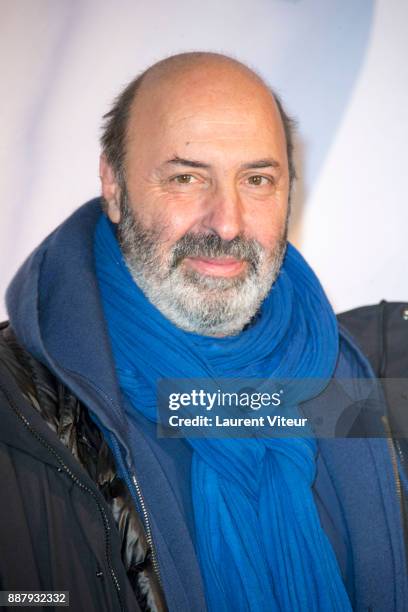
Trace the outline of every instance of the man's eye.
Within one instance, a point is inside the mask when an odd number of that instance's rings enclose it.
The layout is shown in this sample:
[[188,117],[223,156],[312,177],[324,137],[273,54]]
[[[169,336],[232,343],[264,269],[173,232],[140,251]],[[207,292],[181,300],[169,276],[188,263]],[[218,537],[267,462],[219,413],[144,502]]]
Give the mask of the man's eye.
[[250,185],[259,186],[264,186],[272,184],[272,179],[265,176],[259,175],[254,175],[247,178],[248,182]]
[[179,184],[188,184],[192,183],[195,180],[192,174],[182,174],[174,177],[170,180]]

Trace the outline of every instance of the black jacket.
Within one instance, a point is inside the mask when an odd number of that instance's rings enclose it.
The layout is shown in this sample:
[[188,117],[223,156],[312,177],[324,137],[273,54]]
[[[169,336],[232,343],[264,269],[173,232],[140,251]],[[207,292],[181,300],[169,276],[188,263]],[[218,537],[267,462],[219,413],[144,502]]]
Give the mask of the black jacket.
[[1,413],[0,446],[0,479],[4,496],[0,514],[1,535],[0,590],[69,590],[71,609],[80,612],[126,610],[165,611],[166,607],[160,583],[152,565],[151,554],[141,517],[137,513],[126,486],[118,476],[112,455],[101,433],[81,403],[43,366],[19,346],[9,326],[3,323],[0,335],[0,391]]
[[[388,425],[400,470],[408,483],[408,302],[388,302],[384,300],[378,304],[361,307],[346,312],[339,315],[339,322],[347,328],[369,360],[376,376],[383,381],[383,386],[388,408]],[[405,547],[408,552],[408,494],[400,483],[404,528]]]
[[408,303],[400,302],[389,302],[383,301],[378,304],[357,308],[338,315],[339,322],[347,328],[368,358],[377,377],[384,379],[408,378]]

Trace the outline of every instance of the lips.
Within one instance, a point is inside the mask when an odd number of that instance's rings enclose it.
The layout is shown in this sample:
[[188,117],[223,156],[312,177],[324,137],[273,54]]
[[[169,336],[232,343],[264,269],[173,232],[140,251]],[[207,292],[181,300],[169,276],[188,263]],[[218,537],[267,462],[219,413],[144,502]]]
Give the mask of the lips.
[[183,261],[188,267],[202,274],[224,277],[229,277],[234,276],[242,272],[245,268],[247,264],[245,261],[236,259],[231,257],[210,258],[202,257],[188,257]]

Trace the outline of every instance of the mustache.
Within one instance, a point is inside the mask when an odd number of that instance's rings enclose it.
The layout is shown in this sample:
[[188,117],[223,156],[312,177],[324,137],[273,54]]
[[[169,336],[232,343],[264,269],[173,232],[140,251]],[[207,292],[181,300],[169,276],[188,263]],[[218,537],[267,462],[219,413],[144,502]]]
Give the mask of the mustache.
[[185,257],[204,257],[213,258],[229,256],[239,260],[246,261],[255,270],[258,266],[263,248],[258,241],[237,236],[230,241],[222,239],[218,234],[203,234],[187,233],[173,246],[170,265],[171,269],[176,268]]

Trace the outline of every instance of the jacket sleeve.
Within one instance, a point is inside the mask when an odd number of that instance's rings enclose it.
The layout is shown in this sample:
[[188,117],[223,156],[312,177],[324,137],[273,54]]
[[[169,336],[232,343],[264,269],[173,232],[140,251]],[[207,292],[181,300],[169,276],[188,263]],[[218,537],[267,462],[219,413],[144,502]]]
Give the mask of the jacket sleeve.
[[0,509],[0,584],[2,590],[23,590],[68,591],[70,596],[70,608],[78,612],[140,610],[121,560],[119,535],[105,503],[95,486],[72,456],[20,392],[15,382],[0,362],[0,480],[3,494]]

